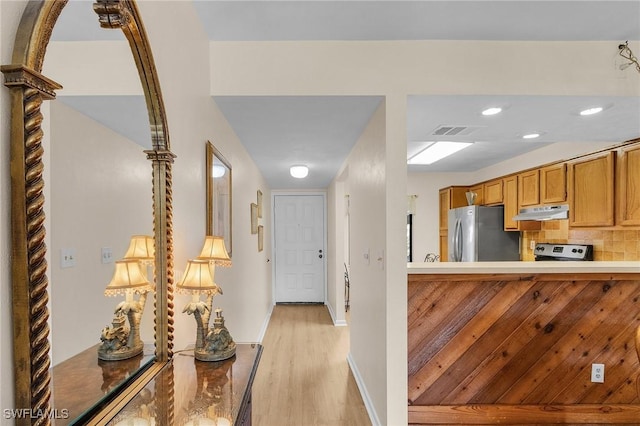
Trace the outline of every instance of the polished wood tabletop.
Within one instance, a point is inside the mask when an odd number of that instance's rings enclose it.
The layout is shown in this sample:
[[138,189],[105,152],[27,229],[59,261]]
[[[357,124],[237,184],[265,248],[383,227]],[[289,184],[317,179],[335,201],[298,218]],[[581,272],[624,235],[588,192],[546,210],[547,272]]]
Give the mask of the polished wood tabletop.
[[170,363],[111,420],[110,425],[123,424],[151,424],[171,426],[178,425],[241,425],[250,424],[251,389],[263,347],[258,344],[238,344],[235,355],[228,360],[207,362],[196,360],[191,350],[176,353]]
[[100,344],[96,344],[80,353],[54,366],[51,371],[52,379],[52,407],[56,413],[55,425],[60,426],[69,424],[83,415],[99,404],[112,393],[155,358],[153,345],[146,345],[143,353],[128,359],[116,361],[107,361],[99,360],[97,350]]

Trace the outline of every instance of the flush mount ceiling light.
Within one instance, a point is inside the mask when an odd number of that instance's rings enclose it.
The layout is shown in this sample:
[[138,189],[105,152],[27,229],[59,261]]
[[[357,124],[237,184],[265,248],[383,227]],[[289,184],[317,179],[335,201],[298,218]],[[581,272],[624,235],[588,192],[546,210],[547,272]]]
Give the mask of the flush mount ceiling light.
[[297,166],[292,166],[290,169],[290,173],[292,177],[300,179],[305,178],[308,174],[309,170],[307,166],[301,165],[295,165]]
[[579,115],[580,114],[582,116],[588,116],[596,114],[602,112],[604,108],[602,107],[593,107],[580,111]]
[[628,40],[625,43],[618,46],[620,56],[630,62],[623,63],[619,66],[620,70],[625,70],[630,66],[635,65],[636,70],[640,73],[640,64],[629,47],[628,46]]
[[212,168],[212,176],[215,178],[219,178],[224,176],[226,172],[226,168],[223,166],[218,164],[214,164]]
[[502,111],[502,108],[498,107],[491,107],[482,111],[482,115],[486,116],[490,116],[498,114]]
[[423,150],[409,159],[406,163],[414,165],[428,165],[459,151],[473,144],[472,143],[460,142],[439,141],[433,143]]
[[537,138],[541,136],[540,133],[529,133],[531,134],[526,134],[521,137],[524,139],[533,139]]

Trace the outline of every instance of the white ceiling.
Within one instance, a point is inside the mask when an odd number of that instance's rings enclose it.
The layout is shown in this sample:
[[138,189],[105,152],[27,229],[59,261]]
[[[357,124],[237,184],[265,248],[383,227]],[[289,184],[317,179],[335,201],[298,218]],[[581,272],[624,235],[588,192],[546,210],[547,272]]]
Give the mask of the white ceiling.
[[[451,40],[603,40],[612,42],[612,49],[625,40],[640,40],[640,1],[599,1],[581,0],[559,1],[510,1],[506,0],[442,1],[197,1],[193,4],[211,40]],[[446,124],[479,127],[466,138],[459,136],[447,139],[476,142],[474,146],[430,166],[410,166],[409,171],[473,171],[547,144],[562,141],[623,141],[640,136],[640,97],[621,98],[546,96],[486,96],[410,96],[408,100],[408,155],[417,152],[436,127]],[[381,99],[377,97],[214,97],[216,101],[267,180],[272,189],[324,188],[333,178]],[[79,33],[77,24],[71,33],[58,32],[57,40],[98,39],[108,32],[97,30],[94,17],[81,20],[93,23]],[[296,180],[287,176],[289,162],[308,163],[312,168],[308,179]],[[579,108],[601,102],[609,107],[601,115],[586,120],[576,115]],[[479,113],[483,107],[497,102],[507,107],[501,116],[483,117]],[[523,142],[520,135],[533,130],[545,133],[535,142]],[[92,114],[89,101],[80,106],[87,115]],[[78,23],[80,18],[69,12],[72,22]],[[76,8],[72,0],[67,8]]]
[[211,40],[221,41],[308,40],[565,40],[637,40],[639,34],[640,6],[637,1],[589,0],[550,1],[546,0],[522,1],[497,0],[445,1],[420,0],[406,1],[344,1],[210,1],[194,0],[194,5]]

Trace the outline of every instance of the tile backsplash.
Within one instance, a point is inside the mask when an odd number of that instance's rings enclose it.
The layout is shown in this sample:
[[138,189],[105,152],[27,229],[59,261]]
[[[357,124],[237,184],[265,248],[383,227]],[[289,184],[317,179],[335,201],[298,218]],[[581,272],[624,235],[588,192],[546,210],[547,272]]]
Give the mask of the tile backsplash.
[[593,230],[569,229],[567,220],[542,221],[542,229],[538,231],[523,231],[522,236],[522,260],[529,261],[534,260],[534,254],[530,247],[530,241],[544,243],[592,244],[594,247],[594,260],[599,261],[629,261],[640,260],[640,230]]

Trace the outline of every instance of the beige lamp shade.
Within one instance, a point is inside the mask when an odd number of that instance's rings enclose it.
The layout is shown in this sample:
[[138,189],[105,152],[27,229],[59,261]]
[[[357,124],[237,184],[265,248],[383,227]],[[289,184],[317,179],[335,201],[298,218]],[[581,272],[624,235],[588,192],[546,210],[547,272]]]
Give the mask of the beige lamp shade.
[[218,266],[227,267],[233,266],[225,246],[224,239],[222,236],[206,236],[204,244],[200,254],[197,258],[199,260],[205,260],[213,263]]
[[105,296],[114,296],[120,294],[124,294],[128,292],[135,293],[145,293],[153,290],[153,286],[147,279],[142,269],[139,261],[135,259],[123,259],[115,262],[115,271],[110,283],[106,287]]
[[123,259],[134,259],[140,261],[153,261],[155,253],[154,248],[154,238],[149,236],[141,235],[133,235],[131,239],[129,247]]
[[186,270],[182,279],[177,285],[179,291],[200,294],[213,294],[218,293],[222,294],[222,290],[220,288],[214,281],[214,268],[210,267],[210,264],[208,260],[197,259],[193,260],[188,260]]

